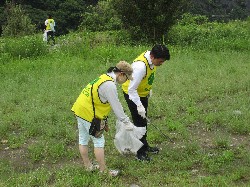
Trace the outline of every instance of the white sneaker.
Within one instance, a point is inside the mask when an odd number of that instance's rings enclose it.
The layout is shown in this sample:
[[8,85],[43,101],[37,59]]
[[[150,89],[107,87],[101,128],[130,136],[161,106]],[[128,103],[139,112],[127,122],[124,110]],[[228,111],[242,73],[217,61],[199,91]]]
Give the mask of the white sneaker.
[[113,177],[119,176],[117,175],[121,172],[118,170],[109,170],[109,175],[111,175]]
[[94,164],[92,165],[94,170],[96,170],[100,168],[98,164]]
[[106,170],[104,171],[100,171],[101,174],[107,173],[109,175],[113,177],[119,176],[117,175],[121,172],[118,170]]
[[97,164],[93,164],[89,167],[85,169],[88,171],[93,171],[99,169],[99,165]]

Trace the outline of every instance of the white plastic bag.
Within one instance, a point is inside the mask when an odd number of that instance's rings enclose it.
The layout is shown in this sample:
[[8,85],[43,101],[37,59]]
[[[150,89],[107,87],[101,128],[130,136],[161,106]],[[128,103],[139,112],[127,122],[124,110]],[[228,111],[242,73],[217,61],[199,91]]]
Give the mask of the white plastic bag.
[[47,42],[47,33],[48,32],[44,31],[43,36],[43,41],[46,42]]
[[121,121],[117,120],[116,123],[116,133],[114,141],[114,143],[118,151],[122,154],[130,154],[128,153],[136,154],[139,149],[143,146],[143,144],[139,139],[143,138],[142,137],[146,132],[146,127],[136,127],[135,125],[132,131],[128,131],[126,130],[124,125]]

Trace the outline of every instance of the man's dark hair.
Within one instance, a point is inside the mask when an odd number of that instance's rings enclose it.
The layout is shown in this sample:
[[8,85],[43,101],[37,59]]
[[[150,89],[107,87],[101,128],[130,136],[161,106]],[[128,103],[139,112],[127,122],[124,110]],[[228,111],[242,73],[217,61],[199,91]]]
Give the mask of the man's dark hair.
[[170,54],[168,48],[164,45],[157,44],[152,48],[151,53],[154,57],[155,58],[162,58],[166,60],[170,60]]

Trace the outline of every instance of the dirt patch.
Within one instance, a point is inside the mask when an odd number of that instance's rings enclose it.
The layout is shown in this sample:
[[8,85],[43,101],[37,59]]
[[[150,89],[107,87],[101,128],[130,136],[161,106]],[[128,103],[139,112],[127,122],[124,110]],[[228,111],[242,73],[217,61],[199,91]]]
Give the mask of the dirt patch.
[[37,162],[33,162],[28,156],[28,145],[34,141],[30,140],[29,143],[26,143],[20,148],[13,149],[8,147],[8,142],[5,140],[1,140],[0,149],[1,150],[0,155],[0,160],[3,162],[7,162],[15,172],[22,172],[26,173],[32,170],[34,170],[41,167],[53,169],[54,168],[60,168],[68,164],[71,165],[77,165],[81,164],[82,161],[81,161],[80,157],[70,159],[61,159],[54,163],[51,161],[46,160],[42,160]]
[[26,172],[34,168],[33,164],[31,163],[27,157],[27,152],[26,148],[24,148],[12,149],[8,147],[7,141],[2,140],[1,142],[0,149],[1,147],[0,157],[1,161],[7,161],[14,170],[20,172]]
[[230,134],[223,129],[217,128],[218,129],[208,130],[207,129],[203,127],[205,126],[198,123],[194,125],[193,124],[190,128],[189,126],[189,131],[193,140],[197,141],[202,147],[207,148],[215,148],[215,144],[218,139],[224,140],[227,141],[230,147],[238,147],[243,146],[247,149],[250,150],[250,140],[249,135],[231,134]]
[[[81,161],[80,154],[78,157],[69,159],[67,158],[60,159],[54,163],[48,160],[42,160],[38,162],[33,162],[29,157],[28,146],[37,142],[34,140],[29,140],[27,143],[23,144],[21,148],[14,149],[8,148],[8,140],[1,140],[0,149],[0,158],[2,162],[9,163],[9,166],[16,172],[28,172],[36,169],[42,167],[52,169],[59,169],[66,165],[74,165],[78,166],[82,164],[82,159]],[[203,125],[197,123],[197,124],[190,126],[189,129],[191,140],[197,142],[202,148],[207,149],[212,149],[217,148],[215,144],[216,140],[220,135],[229,134],[222,131],[224,130],[216,129],[212,130],[214,131],[209,131],[205,129]],[[229,146],[233,148],[237,148],[241,146],[250,151],[250,140],[249,135],[235,135],[230,134],[229,136],[227,135],[227,141],[229,142]],[[70,149],[76,149],[77,145],[70,145]],[[170,144],[176,146],[180,146],[180,143],[176,142],[176,144]],[[192,172],[196,172],[195,170]]]

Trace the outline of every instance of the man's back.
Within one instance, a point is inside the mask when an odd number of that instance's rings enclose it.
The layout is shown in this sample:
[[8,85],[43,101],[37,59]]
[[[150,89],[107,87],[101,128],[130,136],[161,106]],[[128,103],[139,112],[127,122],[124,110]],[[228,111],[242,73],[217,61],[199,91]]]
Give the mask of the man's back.
[[55,32],[55,27],[54,29],[55,25],[55,21],[51,18],[50,18],[45,21],[46,29],[47,31],[51,31]]

